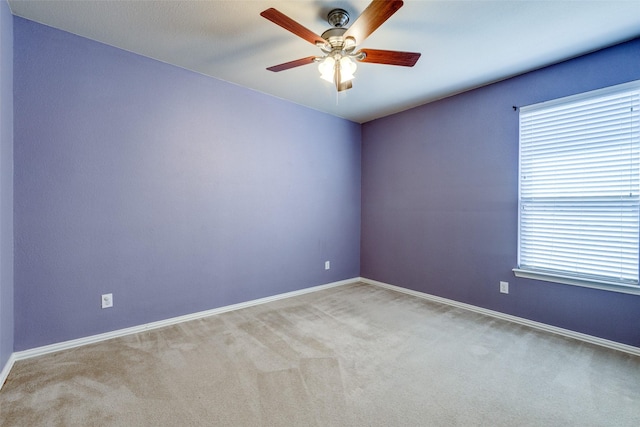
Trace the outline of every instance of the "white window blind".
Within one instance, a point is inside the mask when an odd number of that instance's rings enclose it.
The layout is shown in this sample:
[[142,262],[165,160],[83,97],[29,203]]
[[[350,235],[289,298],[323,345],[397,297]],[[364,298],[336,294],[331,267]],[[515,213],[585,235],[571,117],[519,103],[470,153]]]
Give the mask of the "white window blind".
[[521,108],[520,113],[520,196],[518,269],[575,280],[638,288],[639,205],[640,179],[640,81],[627,84]]

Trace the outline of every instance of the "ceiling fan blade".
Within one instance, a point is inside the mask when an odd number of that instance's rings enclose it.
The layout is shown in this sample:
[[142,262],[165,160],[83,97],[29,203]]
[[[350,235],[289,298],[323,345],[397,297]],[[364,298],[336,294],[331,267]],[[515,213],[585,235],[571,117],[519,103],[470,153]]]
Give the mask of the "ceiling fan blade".
[[314,62],[316,57],[314,56],[307,57],[288,62],[273,66],[266,69],[270,71],[277,72],[286,70],[300,66],[309,64]]
[[372,49],[361,49],[360,52],[363,52],[366,56],[359,62],[366,62],[402,66],[413,67],[420,57],[421,53],[419,53]]
[[352,81],[350,80],[345,82],[336,84],[336,88],[338,92],[341,92],[352,88]]
[[360,44],[381,25],[394,14],[397,10],[403,6],[403,1],[399,0],[373,0],[369,5],[350,27],[349,27],[344,35],[345,38],[350,36],[355,38],[357,44]]
[[309,42],[315,45],[319,43],[321,44],[325,44],[325,40],[318,35],[274,8],[270,8],[260,13],[260,15],[287,30]]

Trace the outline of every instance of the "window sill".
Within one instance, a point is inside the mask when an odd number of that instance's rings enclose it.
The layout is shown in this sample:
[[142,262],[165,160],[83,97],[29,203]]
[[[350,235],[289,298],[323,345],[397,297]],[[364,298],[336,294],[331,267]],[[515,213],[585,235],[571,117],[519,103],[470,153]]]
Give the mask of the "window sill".
[[516,277],[519,277],[544,281],[550,282],[597,289],[636,295],[640,295],[640,287],[631,285],[623,285],[611,282],[585,279],[579,279],[556,274],[524,269],[514,268],[513,271]]

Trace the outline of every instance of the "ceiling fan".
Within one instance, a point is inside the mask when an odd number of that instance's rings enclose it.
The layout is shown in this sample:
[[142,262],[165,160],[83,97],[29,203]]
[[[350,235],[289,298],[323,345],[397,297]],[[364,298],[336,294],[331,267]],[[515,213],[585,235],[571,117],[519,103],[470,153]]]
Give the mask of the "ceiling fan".
[[373,49],[361,49],[356,52],[356,47],[360,44],[398,10],[404,3],[400,0],[373,0],[363,12],[349,28],[344,27],[349,21],[349,13],[342,9],[334,9],[329,12],[327,19],[332,28],[326,31],[320,36],[282,13],[274,8],[270,8],[264,11],[260,15],[287,30],[320,48],[323,52],[323,56],[311,56],[284,63],[266,68],[270,71],[278,72],[313,63],[318,63],[322,78],[330,82],[334,83],[338,92],[352,88],[352,81],[357,66],[355,62],[363,62],[413,67],[421,55],[420,53]]

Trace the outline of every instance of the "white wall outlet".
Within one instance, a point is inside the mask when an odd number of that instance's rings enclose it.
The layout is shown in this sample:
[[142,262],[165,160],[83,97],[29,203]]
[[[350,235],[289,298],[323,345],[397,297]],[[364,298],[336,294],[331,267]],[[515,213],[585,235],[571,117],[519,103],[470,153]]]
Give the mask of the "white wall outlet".
[[508,282],[500,281],[500,293],[508,294],[509,292],[509,284]]
[[108,293],[110,294],[103,294],[101,297],[102,307],[103,309],[113,307],[113,297],[112,293]]
[[330,261],[325,261],[325,270],[329,270],[330,268]]

